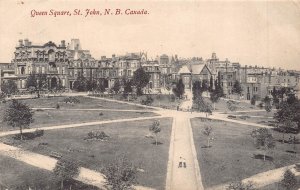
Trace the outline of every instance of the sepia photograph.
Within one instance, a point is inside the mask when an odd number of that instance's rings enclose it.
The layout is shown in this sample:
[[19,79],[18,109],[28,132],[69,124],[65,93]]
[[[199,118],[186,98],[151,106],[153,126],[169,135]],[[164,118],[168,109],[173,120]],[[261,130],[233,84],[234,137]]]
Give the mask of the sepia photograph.
[[0,190],[300,190],[300,0],[97,0],[0,0]]

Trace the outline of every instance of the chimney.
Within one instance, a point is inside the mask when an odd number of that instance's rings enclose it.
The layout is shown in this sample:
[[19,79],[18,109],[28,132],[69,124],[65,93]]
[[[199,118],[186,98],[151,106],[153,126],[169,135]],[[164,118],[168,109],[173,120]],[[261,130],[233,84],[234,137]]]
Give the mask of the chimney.
[[24,42],[24,46],[28,46],[28,44],[29,40],[27,39],[25,39]]
[[61,40],[61,47],[65,47],[65,40]]
[[23,45],[23,40],[21,38],[19,41],[19,47],[22,47]]
[[28,46],[31,46],[32,44],[32,42],[30,40],[28,43]]
[[112,58],[115,58],[115,54],[112,54]]

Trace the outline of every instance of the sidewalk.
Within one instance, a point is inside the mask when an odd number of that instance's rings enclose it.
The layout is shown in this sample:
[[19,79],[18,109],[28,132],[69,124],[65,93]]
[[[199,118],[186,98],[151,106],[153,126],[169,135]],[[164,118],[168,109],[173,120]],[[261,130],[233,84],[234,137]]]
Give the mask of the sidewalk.
[[[172,129],[172,135],[171,139],[169,159],[167,176],[166,189],[169,190],[181,190],[185,189],[190,190],[202,190],[204,189],[202,184],[200,172],[192,134],[190,123],[190,119],[187,115],[190,113],[178,112],[174,117]],[[182,166],[180,168],[179,162],[182,162]],[[186,167],[183,166],[186,165]]]

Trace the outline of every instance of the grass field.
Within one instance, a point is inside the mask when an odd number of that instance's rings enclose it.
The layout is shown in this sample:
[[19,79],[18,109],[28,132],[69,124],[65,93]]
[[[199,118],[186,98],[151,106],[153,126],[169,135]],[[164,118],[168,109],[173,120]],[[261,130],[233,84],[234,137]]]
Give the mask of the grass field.
[[[55,151],[72,160],[78,161],[81,166],[100,171],[108,164],[112,162],[117,156],[124,155],[137,166],[145,171],[138,173],[138,181],[141,185],[158,189],[164,189],[165,185],[167,167],[169,146],[172,121],[170,118],[160,119],[161,130],[158,139],[162,144],[156,146],[152,144],[155,140],[145,137],[149,132],[149,128],[154,120],[145,120],[141,121],[117,123],[69,129],[54,130],[45,132],[44,136],[36,138],[35,140],[27,140],[21,144],[20,141],[13,141],[14,144],[31,151],[46,155],[50,155],[51,151]],[[88,141],[84,139],[89,131],[103,131],[110,136],[109,141]],[[13,142],[11,137],[6,137],[1,140]]]
[[[49,110],[35,111],[34,116],[34,123],[30,124],[30,128],[40,128],[49,126],[78,123],[97,121],[111,120],[116,119],[132,118],[141,117],[153,116],[157,116],[159,115],[149,112],[127,112],[105,111],[82,111],[66,110],[60,109],[58,110]],[[18,130],[18,128],[13,128],[9,126],[1,120],[0,122],[1,128],[0,126],[0,131],[14,130]]]
[[[171,99],[171,95],[167,95],[164,94],[160,95],[150,95],[153,99],[154,100],[150,106],[159,107],[167,109],[173,109],[173,110],[177,109],[177,106],[184,100],[175,99],[177,100],[172,101]],[[148,95],[144,95],[140,96],[135,99],[130,98],[130,102],[136,103],[137,104],[141,104],[142,100],[146,100],[146,96]],[[106,98],[109,99],[114,99],[127,102],[127,99],[123,97],[123,96],[119,94],[120,95],[114,95],[113,98],[110,96],[106,95]]]
[[[57,104],[59,104],[61,108],[75,108],[77,109],[82,108],[82,109],[86,108],[113,109],[131,109],[138,110],[145,109],[145,108],[137,106],[125,104],[123,104],[107,101],[80,96],[75,97],[81,102],[77,104],[73,104],[65,103],[64,100],[67,97],[52,97],[46,98],[30,99],[18,100],[25,103],[31,107],[38,108],[55,108]],[[0,104],[0,108],[6,105],[4,104]]]
[[[300,158],[300,144],[295,145],[297,154],[288,153],[287,150],[293,150],[293,146],[289,144],[277,142],[275,149],[266,155],[273,157],[273,161],[264,161],[260,159],[255,159],[253,155],[262,154],[262,151],[256,149],[254,145],[254,139],[249,135],[254,128],[254,127],[233,123],[229,123],[221,121],[215,121],[196,118],[197,119],[192,119],[192,125],[196,149],[202,177],[202,180],[206,188],[246,178],[261,172],[289,165],[299,162]],[[206,144],[207,137],[202,132],[206,126],[211,126],[213,129],[213,135],[212,148],[203,148]],[[281,140],[282,134],[277,132],[273,131],[272,132],[276,140]],[[300,137],[298,133],[297,137]]]
[[[215,111],[220,112],[232,112],[228,109],[227,104],[227,100],[221,99],[215,104]],[[236,111],[241,111],[254,109],[258,109],[257,107],[253,106],[249,103],[241,102],[237,102],[236,105],[237,108]],[[205,98],[204,97],[205,101],[209,102],[213,105],[209,99],[210,98]]]

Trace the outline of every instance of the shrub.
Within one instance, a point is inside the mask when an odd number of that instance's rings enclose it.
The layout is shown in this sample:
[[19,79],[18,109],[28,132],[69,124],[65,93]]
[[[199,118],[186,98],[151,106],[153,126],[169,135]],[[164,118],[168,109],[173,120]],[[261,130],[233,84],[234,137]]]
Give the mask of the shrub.
[[228,187],[227,186],[226,190],[255,190],[254,185],[252,182],[245,183],[238,181],[239,182],[234,182],[230,183]]
[[176,98],[177,97],[173,94],[171,95],[170,96],[170,102],[175,102]]
[[76,103],[74,104],[80,103],[80,100],[74,97],[68,97],[64,99],[64,102],[67,103]]
[[115,161],[104,168],[103,173],[105,174],[106,184],[108,187],[108,189],[115,190],[127,190],[132,189],[132,184],[136,183],[137,173],[137,168],[131,163],[129,161],[125,156],[119,156]]
[[142,100],[141,103],[143,105],[151,105],[153,102],[154,101],[152,97],[148,95],[146,96],[146,100]]
[[90,140],[94,139],[99,140],[107,140],[109,137],[106,133],[102,131],[101,132],[97,132],[91,131],[87,134],[87,138],[86,136],[85,140]]
[[296,190],[297,188],[297,180],[294,174],[294,172],[293,174],[290,170],[286,170],[284,174],[284,178],[282,179],[281,184],[286,190]]
[[101,113],[99,113],[99,116],[103,116],[104,115],[101,111]]
[[[38,137],[40,137],[44,135],[44,130],[41,130],[37,129],[33,132],[23,133],[23,139],[26,140],[32,140]],[[13,136],[13,139],[18,140],[22,139],[21,138],[20,134],[15,134],[17,135]]]
[[235,111],[237,108],[237,102],[230,100],[228,101],[227,102],[227,108],[231,111]]
[[60,109],[60,106],[57,102],[56,107],[56,109]]

